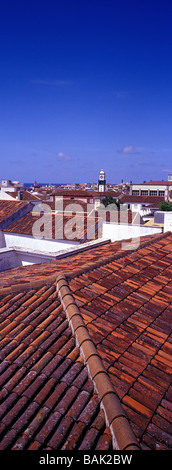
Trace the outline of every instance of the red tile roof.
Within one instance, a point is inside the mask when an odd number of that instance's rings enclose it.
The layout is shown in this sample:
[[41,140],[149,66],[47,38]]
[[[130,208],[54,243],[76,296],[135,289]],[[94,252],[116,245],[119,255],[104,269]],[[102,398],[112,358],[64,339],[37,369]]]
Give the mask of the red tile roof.
[[1,393],[0,415],[1,419],[0,434],[0,450],[8,449],[17,450],[27,449],[31,450],[46,449],[53,450],[58,449],[93,448],[97,449],[101,448],[107,450],[112,447],[112,440],[110,429],[106,427],[104,413],[100,408],[98,396],[94,390],[92,381],[88,375],[87,367],[83,362],[83,358],[76,344],[74,336],[59,302],[55,286],[49,287],[45,286],[37,291],[33,290],[4,298],[0,303],[1,325],[1,349],[0,353],[1,359],[0,373]]
[[128,195],[124,195],[119,199],[124,203],[138,203],[151,205],[152,207],[159,208],[159,204],[163,201],[164,201],[164,197],[158,196],[146,196]]
[[[25,190],[20,191],[22,192],[22,199],[23,197],[22,201],[28,201],[32,200],[33,202],[33,200],[38,201],[40,198],[29,191]],[[18,191],[10,192],[7,191],[7,195],[8,194],[15,199],[18,197]]]
[[69,281],[69,285],[90,334],[108,372],[137,438],[143,447],[154,449],[170,449],[172,445],[172,431],[170,423],[172,416],[171,412],[172,398],[171,392],[172,354],[171,348],[172,344],[171,311],[172,291],[172,235],[161,238],[156,242],[123,257],[100,266]]
[[[74,215],[65,214],[58,214],[54,215],[53,213],[32,214],[32,211],[18,220],[12,223],[4,230],[6,232],[22,234],[32,236],[33,234],[33,228],[34,230],[34,236],[40,236],[41,231],[43,233],[45,229],[48,234],[47,238],[59,239],[77,241],[89,241],[89,239],[98,239],[98,221],[103,222],[102,218],[87,216],[86,214],[80,215],[79,213]],[[38,225],[36,233],[34,227],[34,223],[40,221],[42,220],[42,226]],[[63,231],[61,227],[63,223]]]
[[[66,272],[70,270],[75,270],[81,268],[86,265],[89,266],[89,264],[94,262],[98,259],[103,262],[104,257],[108,256],[119,256],[121,252],[122,248],[122,241],[118,241],[116,242],[99,244],[97,247],[93,245],[86,248],[83,244],[81,250],[76,253],[72,253],[64,255],[59,255],[59,259],[43,263],[33,264],[35,265],[22,266],[5,271],[0,272],[0,289],[5,288],[9,286],[16,286],[24,283],[30,287],[32,282],[43,282],[49,277],[52,281],[51,276],[56,276],[60,271]],[[140,238],[140,243],[148,242],[155,239],[160,236],[159,235],[152,235]],[[128,240],[129,246],[129,250],[132,249],[133,240]]]
[[[110,211],[95,211],[93,215],[91,215],[85,211],[80,213],[80,207],[78,207],[79,210],[71,211],[66,208],[64,212],[58,213],[54,212],[55,207],[53,203],[48,203],[47,203],[51,210],[48,213],[44,212],[36,212],[37,208],[35,205],[34,212],[29,212],[18,220],[11,223],[4,231],[6,232],[22,234],[32,236],[33,234],[34,223],[42,220],[42,227],[38,226],[36,233],[34,228],[34,236],[40,236],[40,232],[48,229],[49,236],[45,238],[62,239],[76,241],[87,241],[97,239],[102,237],[102,230],[103,220],[108,222],[113,220],[119,223],[139,223],[141,220],[139,213],[137,218],[133,215],[131,211],[116,211],[110,214]],[[63,231],[61,228],[63,223]]]
[[28,203],[27,202],[21,201],[4,200],[0,200],[0,223],[24,206]]
[[57,196],[61,196],[70,198],[74,197],[75,198],[79,198],[79,197],[83,198],[102,197],[111,196],[115,198],[119,193],[118,191],[108,190],[104,192],[100,192],[95,190],[91,190],[77,189],[79,190],[71,189],[73,190],[62,188],[58,188],[53,191],[52,192],[50,195]]
[[157,180],[159,181],[151,181],[143,183],[145,185],[161,185],[170,186],[172,185],[172,181],[168,181],[160,180],[161,181]]
[[[51,277],[43,277],[43,271],[38,275],[37,267],[32,266],[32,272],[36,271],[37,280],[30,281],[25,272],[25,286],[20,284],[12,285],[9,276],[7,288],[0,291],[0,320],[1,324],[0,349],[2,362],[0,367],[1,399],[0,405],[1,425],[1,449],[99,449],[124,448],[133,449],[140,444],[143,449],[170,449],[172,440],[170,427],[172,398],[171,393],[171,347],[172,339],[170,326],[172,290],[172,233],[149,238],[136,250],[115,252],[115,244],[108,244],[103,246],[102,256],[93,249],[88,251],[84,261],[83,253],[74,258],[61,260],[61,267],[56,265],[56,271],[51,270]],[[56,289],[57,272],[66,270],[67,279],[63,273],[58,275],[57,285],[58,295]],[[105,411],[101,411],[100,403]]]

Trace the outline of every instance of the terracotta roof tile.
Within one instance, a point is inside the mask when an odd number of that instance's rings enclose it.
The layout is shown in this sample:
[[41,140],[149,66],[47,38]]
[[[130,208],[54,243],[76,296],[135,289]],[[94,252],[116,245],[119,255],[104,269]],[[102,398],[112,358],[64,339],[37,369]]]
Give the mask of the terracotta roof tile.
[[[84,422],[84,410],[86,403],[89,411],[89,421],[92,422],[100,411],[99,399],[88,376],[88,371],[84,364],[70,327],[64,313],[61,308],[57,309],[57,304],[60,305],[57,294],[53,295],[54,289],[42,289],[32,292],[26,301],[25,293],[21,297],[17,294],[10,298],[6,297],[8,310],[9,300],[13,300],[12,304],[23,298],[23,306],[20,302],[15,311],[15,322],[10,330],[3,331],[8,345],[10,345],[10,352],[3,348],[4,352],[4,360],[1,366],[1,373],[0,377],[2,390],[0,407],[1,423],[0,433],[1,437],[0,449],[15,449],[15,450],[44,448],[48,447],[52,449],[61,448],[78,448],[84,438],[88,426]],[[42,294],[42,302],[36,312],[37,324],[33,331],[32,320],[34,323],[35,315],[31,318],[31,322],[27,327],[20,319],[21,304],[24,312],[28,312],[28,308],[32,311],[34,307],[36,298],[40,299]],[[42,322],[42,315],[47,309],[46,304],[51,302],[51,312]],[[20,345],[17,345],[17,340],[22,331],[24,332]],[[97,437],[103,436],[105,425],[97,433]],[[75,425],[74,434],[71,435],[71,430]],[[111,439],[109,438],[109,446],[111,446]],[[10,338],[10,331],[14,332]],[[81,414],[82,421],[78,420]]]
[[[76,213],[75,218],[73,214],[60,214],[52,212],[52,214],[46,213],[29,212],[18,220],[13,221],[8,227],[4,229],[5,232],[33,236],[33,231],[34,223],[40,220],[40,225],[37,229],[36,233],[34,227],[34,235],[40,237],[40,232],[44,230],[44,223],[46,224],[46,230],[50,229],[49,230],[49,238],[58,239],[77,241],[89,241],[89,239],[98,239],[98,220],[99,222],[99,238],[101,234],[101,226],[103,222],[103,218],[99,216],[95,215],[88,218],[87,213],[80,215],[80,213]],[[41,219],[44,214],[44,222],[42,220],[42,227],[41,224]],[[63,231],[62,233],[61,226],[63,222]],[[34,207],[34,212],[36,209]]]
[[27,203],[28,202],[20,201],[16,201],[0,200],[0,223],[8,217],[17,212],[20,208],[24,207]]
[[59,277],[59,297],[56,291],[55,278],[47,286],[44,278],[36,288],[15,292],[1,292],[0,306],[1,336],[0,344],[2,361],[0,368],[1,391],[0,402],[1,425],[0,430],[0,449],[88,449],[137,448],[137,440],[143,448],[160,449],[171,449],[171,430],[170,426],[172,397],[171,386],[171,332],[170,328],[172,283],[170,264],[172,244],[172,234],[166,234],[155,238],[148,239],[146,246],[138,248],[136,252],[116,253],[117,245],[111,244],[104,246],[98,261],[94,262],[98,253],[91,250],[85,256],[86,265],[78,272],[80,256],[71,259],[70,272],[68,262],[62,261],[56,271],[56,276],[63,267],[68,273],[68,279],[62,273]]
[[[103,267],[103,258],[108,256],[113,258],[118,257],[121,252],[122,248],[121,242],[114,242],[112,243],[104,243],[96,247],[92,246],[84,250],[84,246],[83,244],[81,252],[71,254],[53,261],[38,264],[34,264],[34,270],[32,266],[27,266],[15,268],[6,271],[0,272],[0,296],[3,295],[8,295],[13,293],[12,288],[16,288],[16,293],[23,289],[34,289],[42,286],[45,280],[46,283],[51,283],[55,282],[58,273],[62,271],[68,273],[80,268],[80,274],[82,274],[84,264],[84,271],[87,264],[87,273],[89,277],[89,265],[95,263],[96,275],[99,275],[101,280],[103,275],[107,276],[107,268]],[[159,235],[155,236],[142,237],[140,240],[141,243],[146,242],[148,243],[159,238]],[[119,259],[117,263],[113,262],[113,270],[117,271],[119,267],[120,262]],[[83,286],[90,283],[84,274],[81,279],[83,279]],[[132,244],[130,239],[129,244],[129,248],[132,252],[132,259],[133,257]],[[108,272],[111,273],[110,267]],[[137,265],[138,271],[139,269],[139,265]],[[74,273],[74,278],[77,278]],[[122,256],[125,254],[123,251]],[[4,291],[1,291],[2,287]],[[4,290],[6,286],[6,291]]]
[[[138,204],[140,203],[144,205],[148,204],[150,206],[155,208],[159,208],[159,204],[163,201],[164,201],[164,196],[150,196],[132,195],[121,195],[123,196],[119,199],[123,202],[121,203],[133,203]],[[154,184],[153,181],[152,184]],[[151,184],[150,182],[149,184]],[[161,183],[162,185],[162,182]]]
[[[106,269],[97,269],[98,275],[96,280],[96,271],[90,271],[87,277],[88,282],[86,288],[83,287],[82,276],[70,281],[75,300],[82,299],[82,307],[79,307],[92,338],[101,356],[125,408],[135,429],[136,434],[143,444],[147,443],[148,447],[151,447],[151,440],[149,435],[152,431],[152,448],[158,448],[158,440],[155,445],[155,435],[160,442],[164,439],[162,448],[170,448],[170,438],[163,438],[163,433],[155,431],[155,426],[165,426],[165,419],[160,418],[156,410],[162,411],[162,402],[164,394],[168,391],[171,373],[171,351],[169,318],[172,292],[170,272],[169,267],[171,263],[166,263],[166,250],[171,255],[171,234],[143,249],[137,249],[137,270],[139,274],[137,277],[131,265],[133,256],[127,255],[124,259],[120,259],[118,273],[114,288],[114,277],[110,283],[109,276],[114,276],[113,267],[107,260]],[[106,290],[103,294],[98,288],[99,284]],[[127,275],[123,284],[123,269]],[[157,279],[157,268],[161,275]],[[160,378],[164,373],[164,383]],[[145,431],[149,422],[149,431]],[[79,281],[81,277],[81,282],[79,290]],[[139,425],[139,417],[142,421]],[[149,370],[153,371],[149,375]],[[146,437],[148,432],[149,439]]]

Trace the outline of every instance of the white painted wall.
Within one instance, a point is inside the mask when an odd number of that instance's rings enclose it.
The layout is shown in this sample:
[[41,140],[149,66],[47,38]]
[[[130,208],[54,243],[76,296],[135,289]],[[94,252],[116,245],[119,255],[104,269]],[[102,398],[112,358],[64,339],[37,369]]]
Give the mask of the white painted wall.
[[162,229],[159,227],[153,227],[141,225],[122,224],[104,223],[103,224],[103,238],[110,238],[112,242],[113,241],[124,240],[132,238],[139,237],[143,236],[162,232]]
[[172,212],[170,211],[168,212],[164,212],[164,232],[171,231],[172,233]]
[[33,236],[25,235],[13,234],[8,232],[4,232],[4,246],[9,247],[19,247],[23,249],[29,249],[37,251],[39,251],[47,253],[52,253],[67,249],[80,244],[79,242],[75,241],[60,240],[46,239],[42,239],[34,238]]
[[[132,190],[158,190],[156,191],[160,190],[165,191],[165,190],[167,186],[165,181],[164,184],[155,184],[157,183],[153,184],[154,183],[150,184],[149,183],[145,184],[132,184]],[[169,187],[169,190],[171,190],[172,188],[171,184]]]
[[80,244],[79,242],[60,240],[38,239],[31,236],[22,235],[5,232],[0,231],[0,271],[13,268],[19,266],[37,263],[40,263],[55,259],[58,254],[62,251],[67,250]]
[[151,212],[151,208],[148,206],[143,207],[143,204],[139,203],[129,203],[130,205],[130,209],[132,212],[136,212],[140,214],[140,216],[143,216],[149,214]]
[[[72,246],[68,246],[64,242],[61,250],[52,251],[40,251],[40,244],[38,249],[26,248],[20,246],[16,247],[0,247],[0,271],[9,269],[20,266],[24,266],[30,264],[47,262],[47,261],[64,257],[68,256],[75,253],[84,251],[88,249],[92,246],[98,246],[110,242],[110,240],[105,240],[101,239],[100,241],[96,240],[82,244],[77,243],[77,245],[73,242]],[[53,245],[57,247],[57,242]],[[0,231],[0,236],[2,233]],[[16,242],[19,243],[19,241]]]
[[13,249],[7,250],[9,249],[4,248],[2,249],[0,249],[0,271],[2,271],[13,268],[14,267],[18,266],[17,261],[17,255]]
[[0,232],[0,248],[4,248],[6,245],[4,234],[4,233],[1,229]]
[[1,248],[0,251],[0,271],[2,271],[20,266],[30,265],[30,264],[46,262],[50,260],[55,259],[55,255],[49,256],[48,255],[34,252],[28,252],[11,248]]
[[0,200],[10,200],[15,201],[14,197],[11,196],[1,189],[0,192]]

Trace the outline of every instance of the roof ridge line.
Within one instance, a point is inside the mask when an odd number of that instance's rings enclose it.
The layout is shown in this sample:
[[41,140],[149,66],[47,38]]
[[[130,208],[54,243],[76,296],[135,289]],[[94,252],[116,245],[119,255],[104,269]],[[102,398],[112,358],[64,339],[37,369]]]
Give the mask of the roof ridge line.
[[104,411],[107,424],[110,428],[112,436],[114,449],[125,450],[126,448],[132,450],[139,450],[140,446],[134,434],[124,410],[117,395],[114,387],[110,379],[109,375],[104,366],[101,358],[90,335],[86,325],[70,289],[66,275],[62,273],[57,276],[57,289],[58,295],[67,317],[69,324],[76,339],[77,345],[79,346],[89,373],[94,384],[94,387],[98,394],[100,401],[100,405]]

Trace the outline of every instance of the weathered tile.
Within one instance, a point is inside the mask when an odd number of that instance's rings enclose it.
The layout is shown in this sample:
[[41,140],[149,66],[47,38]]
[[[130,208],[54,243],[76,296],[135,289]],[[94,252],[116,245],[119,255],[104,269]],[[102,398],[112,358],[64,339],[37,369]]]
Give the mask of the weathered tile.
[[[10,293],[0,297],[0,321],[2,338],[0,342],[2,364],[0,368],[0,378],[3,387],[1,395],[2,433],[1,448],[8,449],[80,449],[110,449],[112,445],[110,430],[105,428],[105,419],[97,394],[94,395],[93,384],[83,360],[79,347],[76,343],[57,294],[55,284],[37,286],[38,280],[46,276],[80,268],[76,277],[68,281],[82,316],[118,394],[135,433],[143,448],[156,449],[160,448],[167,449],[171,446],[169,425],[170,421],[172,394],[170,387],[171,373],[171,343],[169,338],[171,317],[172,273],[172,236],[159,235],[157,242],[154,237],[148,237],[149,246],[141,247],[137,250],[120,254],[121,242],[110,243],[89,249],[52,262],[3,273],[3,280],[0,272],[0,285],[8,286],[11,280],[20,286],[23,281],[28,291]],[[35,285],[30,289],[29,283],[34,276]],[[94,268],[89,269],[89,263],[94,261]]]

